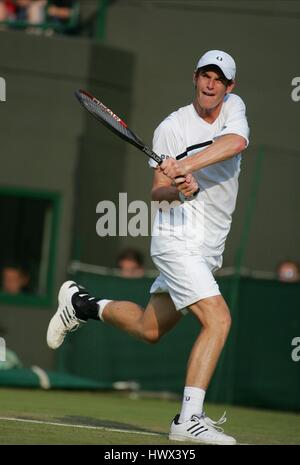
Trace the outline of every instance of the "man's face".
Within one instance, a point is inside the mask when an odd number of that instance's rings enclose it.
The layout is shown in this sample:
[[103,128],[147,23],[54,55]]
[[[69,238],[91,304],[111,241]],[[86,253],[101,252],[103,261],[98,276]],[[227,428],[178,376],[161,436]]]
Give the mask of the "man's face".
[[198,104],[201,109],[207,111],[211,111],[218,107],[222,104],[224,97],[227,93],[231,92],[234,86],[234,82],[227,86],[227,81],[224,77],[221,72],[210,70],[202,70],[198,75],[194,74],[194,81],[196,89],[196,99]]
[[21,292],[23,287],[25,284],[25,279],[23,275],[19,270],[12,268],[7,268],[3,270],[2,279],[2,290],[7,293],[13,294],[17,294]]
[[295,282],[299,281],[300,277],[298,267],[295,263],[287,261],[287,262],[281,264],[281,265],[278,272],[279,280],[287,282]]
[[120,270],[122,276],[128,278],[141,277],[143,274],[143,268],[135,261],[129,258],[125,258],[121,260],[120,260],[118,264],[118,266]]

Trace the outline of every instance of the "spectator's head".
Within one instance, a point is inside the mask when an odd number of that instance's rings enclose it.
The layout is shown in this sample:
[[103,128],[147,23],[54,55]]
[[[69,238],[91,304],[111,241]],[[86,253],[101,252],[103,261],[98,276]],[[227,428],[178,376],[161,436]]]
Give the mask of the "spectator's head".
[[15,4],[20,7],[26,8],[33,2],[30,0],[15,0]]
[[27,290],[29,282],[29,275],[27,271],[21,266],[13,263],[9,263],[4,266],[2,270],[1,277],[1,288],[2,292],[5,292],[11,294],[18,294],[23,292]]
[[128,248],[122,251],[119,255],[117,259],[117,266],[120,270],[121,276],[128,278],[133,278],[140,277],[144,275],[144,260],[142,255],[138,250]]
[[285,260],[280,263],[277,268],[277,276],[279,281],[286,282],[295,282],[300,281],[300,269],[298,263],[295,262],[291,260]]

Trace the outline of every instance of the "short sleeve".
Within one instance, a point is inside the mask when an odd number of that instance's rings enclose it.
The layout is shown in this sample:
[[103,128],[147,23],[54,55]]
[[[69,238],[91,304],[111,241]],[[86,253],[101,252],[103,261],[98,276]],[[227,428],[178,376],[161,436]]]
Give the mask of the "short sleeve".
[[[153,150],[155,153],[163,158],[168,158],[170,157],[175,158],[182,151],[181,144],[179,139],[180,135],[179,132],[179,128],[176,129],[176,124],[169,116],[157,127],[154,133],[153,142]],[[157,164],[153,159],[149,159],[149,167],[156,168]]]
[[217,138],[229,134],[236,134],[242,136],[246,141],[246,148],[249,143],[249,134],[250,132],[246,115],[246,108],[244,103],[242,99],[238,96],[233,94],[229,94],[224,104],[225,108],[225,119],[223,128],[221,130],[214,138]]

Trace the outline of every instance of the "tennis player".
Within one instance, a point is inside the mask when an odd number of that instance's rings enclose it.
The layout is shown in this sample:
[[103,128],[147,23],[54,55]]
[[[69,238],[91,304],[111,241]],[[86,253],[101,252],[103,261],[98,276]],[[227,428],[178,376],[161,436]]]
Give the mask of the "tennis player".
[[212,273],[221,267],[226,238],[229,232],[238,190],[238,178],[240,171],[241,152],[248,146],[249,129],[245,113],[245,105],[240,97],[232,93],[235,83],[236,66],[233,58],[223,51],[211,50],[204,54],[198,62],[193,77],[195,97],[192,103],[172,113],[159,125],[154,134],[153,149],[156,153],[165,157],[164,162],[158,167],[154,161],[149,162],[154,171],[152,199],[156,201],[177,201],[177,205],[169,210],[158,208],[152,233],[151,254],[153,261],[160,273],[150,289],[151,297],[145,311],[132,302],[92,298],[83,288],[71,281],[64,282],[59,293],[59,306],[49,325],[47,339],[49,347],[55,349],[61,345],[67,333],[76,329],[90,318],[110,324],[146,342],[155,343],[176,325],[185,313],[191,312],[199,322],[199,334],[193,344],[188,362],[181,411],[172,421],[169,436],[170,440],[191,440],[199,443],[216,444],[235,444],[237,440],[225,434],[220,426],[227,420],[224,415],[217,421],[213,421],[204,414],[203,405],[206,392],[228,335],[231,323],[230,313]]

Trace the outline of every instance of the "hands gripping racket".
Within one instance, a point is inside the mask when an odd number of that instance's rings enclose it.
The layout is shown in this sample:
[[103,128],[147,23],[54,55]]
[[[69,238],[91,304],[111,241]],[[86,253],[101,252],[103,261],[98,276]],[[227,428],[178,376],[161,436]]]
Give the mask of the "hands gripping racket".
[[[129,129],[126,123],[95,97],[89,93],[83,90],[76,90],[75,94],[81,105],[99,121],[116,134],[123,139],[139,149],[155,161],[160,165],[163,161],[163,159],[149,148],[144,143],[133,131]],[[192,195],[194,196],[198,193],[200,189]]]

